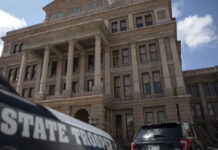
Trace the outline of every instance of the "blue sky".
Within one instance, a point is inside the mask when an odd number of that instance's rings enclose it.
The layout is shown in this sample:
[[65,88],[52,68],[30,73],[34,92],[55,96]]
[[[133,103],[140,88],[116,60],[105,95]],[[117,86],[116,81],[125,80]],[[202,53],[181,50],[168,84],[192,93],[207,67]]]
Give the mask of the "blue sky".
[[[218,6],[218,0],[172,0],[173,6],[173,15],[177,18],[178,28],[178,39],[182,41],[182,54],[183,70],[187,70],[208,67],[212,67],[218,64],[218,11],[216,7]],[[4,0],[0,0],[0,21],[1,19],[0,28],[0,36],[4,36],[7,31],[13,30],[40,23],[44,20],[45,14],[42,8],[53,0]],[[0,54],[2,47],[3,43],[4,42],[0,41]]]

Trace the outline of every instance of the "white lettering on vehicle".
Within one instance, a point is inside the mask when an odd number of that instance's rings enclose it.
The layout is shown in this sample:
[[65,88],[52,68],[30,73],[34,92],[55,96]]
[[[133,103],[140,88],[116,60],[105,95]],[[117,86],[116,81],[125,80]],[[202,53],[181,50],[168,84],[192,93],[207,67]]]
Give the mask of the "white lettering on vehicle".
[[[71,143],[70,139],[75,139],[75,143],[78,145],[81,145],[89,147],[97,147],[100,149],[109,150],[113,150],[111,141],[108,139],[99,135],[71,126],[68,126],[59,122],[54,121],[37,116],[26,113],[9,108],[2,108],[2,110],[0,110],[0,132],[8,136],[12,136],[19,133],[21,134],[20,136],[24,138],[33,138],[34,140],[38,140],[54,142],[64,143],[66,144]],[[17,126],[21,127],[21,133]],[[71,136],[73,138],[68,138]]]

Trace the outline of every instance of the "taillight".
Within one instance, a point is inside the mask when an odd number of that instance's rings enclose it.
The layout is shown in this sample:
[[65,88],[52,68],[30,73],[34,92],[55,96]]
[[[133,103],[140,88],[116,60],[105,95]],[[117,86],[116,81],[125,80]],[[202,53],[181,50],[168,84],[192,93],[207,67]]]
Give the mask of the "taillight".
[[134,142],[132,142],[131,145],[131,150],[134,150]]
[[190,146],[192,142],[192,140],[184,139],[183,139],[180,141],[182,150],[189,150],[190,148]]

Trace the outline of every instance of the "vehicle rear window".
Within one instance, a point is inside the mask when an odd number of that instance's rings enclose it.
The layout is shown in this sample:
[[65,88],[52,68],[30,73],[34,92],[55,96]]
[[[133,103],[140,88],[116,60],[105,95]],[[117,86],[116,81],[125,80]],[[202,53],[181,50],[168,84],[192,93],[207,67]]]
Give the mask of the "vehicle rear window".
[[179,124],[165,124],[163,125],[151,125],[142,127],[137,134],[135,138],[138,139],[146,139],[148,140],[154,138],[162,138],[173,139],[177,139],[181,137],[181,129]]

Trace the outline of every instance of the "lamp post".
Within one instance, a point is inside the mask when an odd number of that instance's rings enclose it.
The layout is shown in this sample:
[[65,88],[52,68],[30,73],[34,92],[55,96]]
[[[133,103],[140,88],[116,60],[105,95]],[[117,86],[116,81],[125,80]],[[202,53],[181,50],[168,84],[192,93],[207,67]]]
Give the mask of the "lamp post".
[[97,118],[96,114],[92,113],[89,117],[89,124],[96,127],[98,122],[98,118]]

